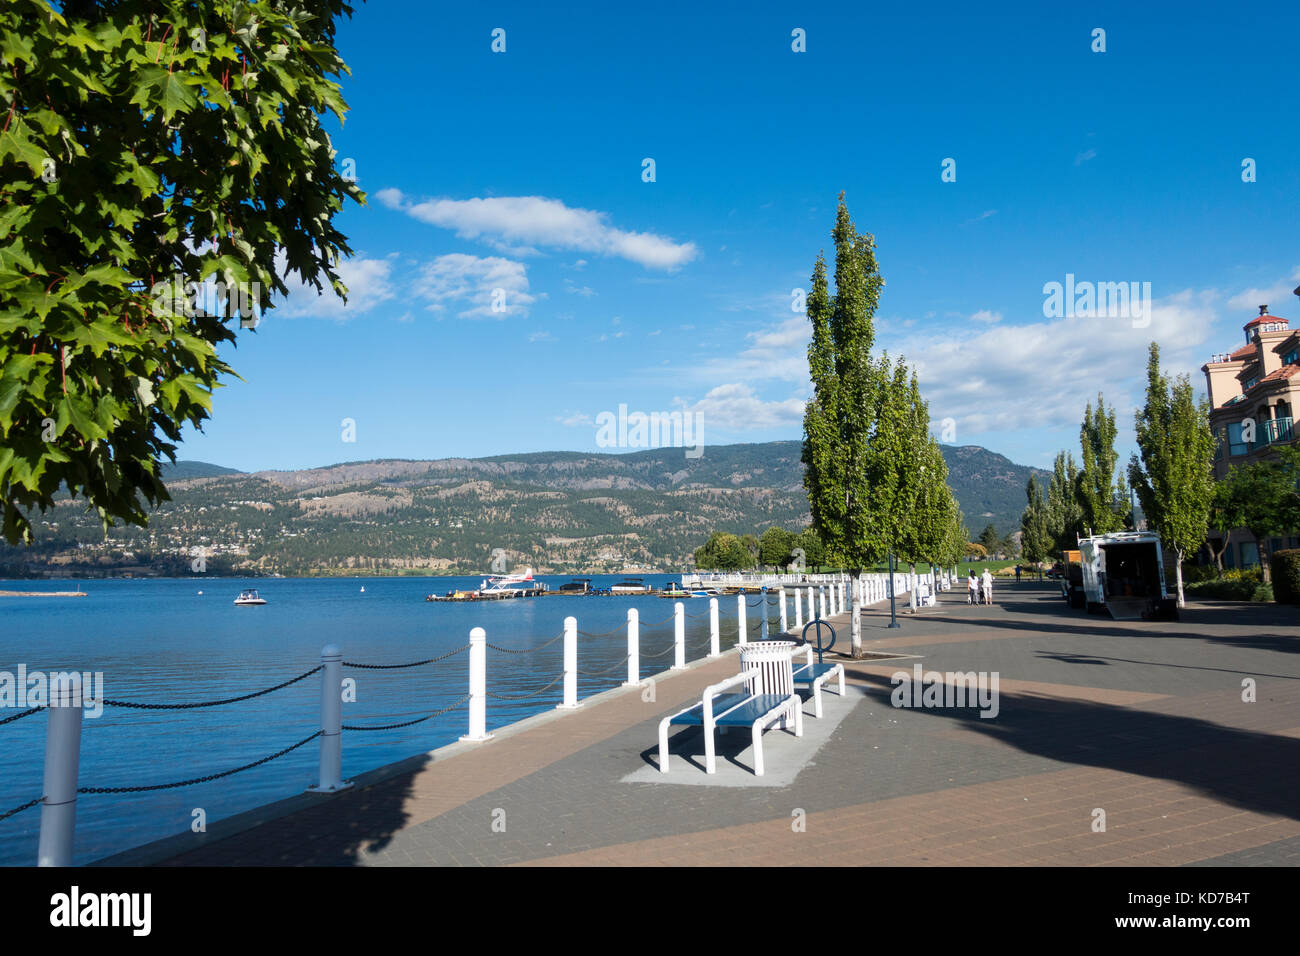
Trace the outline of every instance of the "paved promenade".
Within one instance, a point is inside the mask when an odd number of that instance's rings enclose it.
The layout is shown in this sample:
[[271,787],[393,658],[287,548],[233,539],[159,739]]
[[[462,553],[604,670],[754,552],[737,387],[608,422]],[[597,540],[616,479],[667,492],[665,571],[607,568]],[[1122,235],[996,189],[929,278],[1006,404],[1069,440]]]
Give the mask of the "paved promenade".
[[[848,661],[848,694],[825,694],[826,714],[819,722],[806,704],[804,739],[776,730],[765,735],[766,776],[752,777],[747,732],[720,737],[718,775],[703,774],[699,731],[673,728],[671,773],[657,773],[658,718],[698,698],[704,686],[738,671],[735,652],[657,681],[652,702],[640,688],[611,692],[575,711],[535,719],[486,743],[458,745],[404,763],[337,797],[304,796],[195,836],[187,834],[104,862],[184,865],[804,865],[808,864],[995,865],[1300,865],[1300,609],[1209,603],[1190,606],[1180,622],[1117,622],[1068,609],[1049,585],[1000,585],[993,607],[967,607],[964,590],[945,593],[940,604],[889,629],[887,608],[863,616],[868,661]],[[890,702],[892,674],[918,663],[927,671],[998,673],[998,714],[984,719],[975,708],[895,708]],[[838,651],[848,643],[848,621],[840,615]],[[1243,701],[1244,678],[1255,681],[1254,702]]]

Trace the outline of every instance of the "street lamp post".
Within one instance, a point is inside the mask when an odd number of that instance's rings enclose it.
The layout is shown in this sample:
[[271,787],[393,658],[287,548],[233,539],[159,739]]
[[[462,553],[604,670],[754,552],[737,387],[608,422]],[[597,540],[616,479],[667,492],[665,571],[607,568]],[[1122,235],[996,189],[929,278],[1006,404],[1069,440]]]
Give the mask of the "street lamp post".
[[894,556],[891,548],[888,556],[889,576],[889,583],[891,614],[891,619],[890,628],[900,628],[901,626],[897,620],[896,614],[895,597],[895,593]]

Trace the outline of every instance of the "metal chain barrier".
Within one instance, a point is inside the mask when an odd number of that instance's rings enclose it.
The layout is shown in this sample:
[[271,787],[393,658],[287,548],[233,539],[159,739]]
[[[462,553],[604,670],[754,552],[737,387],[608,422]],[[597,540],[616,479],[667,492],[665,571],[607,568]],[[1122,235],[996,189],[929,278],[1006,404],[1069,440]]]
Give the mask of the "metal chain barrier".
[[275,686],[251,694],[214,701],[176,704],[160,704],[107,700],[103,701],[103,705],[134,709],[161,710],[177,710],[203,708],[223,705],[247,700],[262,696],[287,687],[321,671],[322,667],[318,665],[305,673]]
[[237,768],[184,781],[148,786],[122,787],[84,787],[76,789],[78,794],[112,794],[144,792],[184,787],[227,777],[267,763],[291,752],[322,736],[324,732],[319,730],[308,737],[278,752],[256,761]]
[[640,626],[643,628],[650,629],[659,627],[673,620],[675,616],[675,614],[656,622],[650,623],[641,622]]
[[673,651],[676,645],[674,640],[664,651],[651,654],[642,652],[639,656],[644,659],[650,659],[665,656]]
[[445,714],[463,705],[471,699],[472,694],[467,694],[463,697],[449,706],[411,721],[394,724],[371,726],[342,725],[341,729],[355,731],[372,731],[396,729],[411,726]]
[[0,822],[23,811],[41,803],[45,796],[42,796],[17,807],[13,809],[0,814]]
[[550,640],[533,648],[514,649],[502,647],[489,643],[484,643],[487,648],[500,652],[510,654],[528,654],[542,649],[555,643],[565,637],[563,633]]
[[0,726],[12,722],[33,714],[45,709],[44,704],[0,720]]
[[490,698],[504,700],[522,700],[537,696],[564,679],[565,675],[561,675],[544,686],[535,691],[525,694],[518,695],[508,694],[499,694],[486,692],[485,696]]
[[434,658],[402,664],[366,664],[348,661],[342,661],[343,666],[351,667],[359,669],[401,669],[427,665],[436,664],[448,659],[469,649],[470,645],[466,644],[449,652]]
[[596,671],[585,671],[577,668],[576,673],[582,676],[591,677],[596,677],[606,675],[611,671],[626,664],[631,655],[629,653],[609,667]]
[[578,629],[577,634],[584,637],[595,638],[607,637],[619,633],[625,633],[625,626],[621,626],[607,632],[595,633],[588,632]]

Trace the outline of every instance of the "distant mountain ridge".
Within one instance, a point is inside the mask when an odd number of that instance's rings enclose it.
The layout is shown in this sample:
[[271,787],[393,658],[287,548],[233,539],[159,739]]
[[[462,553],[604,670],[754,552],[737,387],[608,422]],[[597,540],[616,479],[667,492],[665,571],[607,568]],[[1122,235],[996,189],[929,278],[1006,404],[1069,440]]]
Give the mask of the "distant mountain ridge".
[[[392,459],[344,463],[318,468],[247,473],[207,463],[182,461],[163,469],[173,500],[152,511],[149,528],[114,528],[105,540],[96,520],[78,502],[64,501],[48,515],[36,517],[38,544],[29,550],[0,548],[0,575],[99,573],[160,574],[225,573],[280,574],[484,572],[496,561],[558,573],[682,568],[711,532],[759,533],[773,524],[797,530],[809,522],[799,441],[708,446],[700,458],[687,459],[683,448],[661,448],[627,453],[549,452],[426,461]],[[1017,529],[1029,474],[1047,475],[977,446],[943,446],[951,483],[973,537],[990,521],[1004,534]]]

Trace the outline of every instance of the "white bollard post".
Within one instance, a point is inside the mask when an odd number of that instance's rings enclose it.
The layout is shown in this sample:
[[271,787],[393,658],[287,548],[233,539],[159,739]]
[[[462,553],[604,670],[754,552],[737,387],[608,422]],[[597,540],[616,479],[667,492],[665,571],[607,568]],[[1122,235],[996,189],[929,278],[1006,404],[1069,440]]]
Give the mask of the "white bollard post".
[[341,649],[336,645],[327,645],[322,650],[321,728],[318,785],[308,789],[313,792],[333,793],[350,787],[352,783],[341,781],[341,706],[342,680],[341,676],[342,658]]
[[817,590],[819,618],[824,619],[827,617],[827,598],[825,586],[820,586]]
[[564,619],[563,658],[564,675],[563,686],[564,691],[562,703],[557,705],[557,709],[575,709],[580,706],[577,699],[577,624],[576,617],[570,616]]
[[476,627],[470,630],[469,645],[469,672],[468,733],[460,738],[461,741],[478,742],[490,739],[492,735],[487,733],[485,728],[486,704],[486,637],[484,628]]
[[795,622],[795,634],[802,633],[803,624],[802,593],[800,589],[796,587],[792,592]]
[[634,608],[629,608],[627,615],[627,637],[628,659],[627,681],[624,686],[639,684],[639,611]]
[[[675,646],[674,663],[671,669],[684,669],[686,665],[685,654],[685,623],[684,604],[679,601],[674,604],[674,636]],[[712,599],[715,603],[717,599]]]
[[72,672],[58,677],[51,688],[48,712],[47,732],[37,865],[41,867],[63,867],[72,866],[83,707],[80,673]]
[[766,592],[762,592],[760,599],[760,641],[767,641],[769,636],[769,604]]
[[779,587],[778,593],[780,612],[780,631],[783,635],[788,633],[788,616],[786,604],[786,593],[784,587]]
[[[746,594],[742,591],[737,595],[738,607],[737,617],[738,635],[738,643],[742,645],[747,644],[747,605]],[[715,647],[715,654],[717,650]]]
[[[710,630],[710,646],[709,657],[716,657],[720,655],[719,607],[717,598],[710,598],[709,622]],[[743,601],[743,595],[741,597]]]

